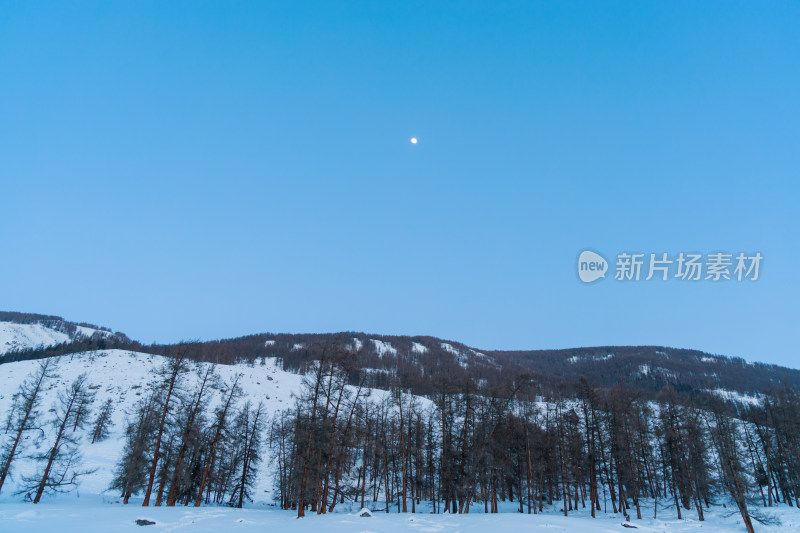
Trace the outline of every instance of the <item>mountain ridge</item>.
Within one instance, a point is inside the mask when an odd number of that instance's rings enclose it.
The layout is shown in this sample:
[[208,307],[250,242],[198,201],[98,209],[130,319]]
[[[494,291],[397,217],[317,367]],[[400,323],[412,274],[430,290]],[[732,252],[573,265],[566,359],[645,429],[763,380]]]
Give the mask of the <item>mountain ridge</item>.
[[115,348],[159,355],[169,355],[180,349],[192,360],[225,364],[250,362],[263,357],[278,358],[285,370],[302,373],[309,361],[319,358],[326,347],[349,353],[356,367],[370,370],[370,386],[387,389],[395,379],[418,394],[428,394],[445,381],[455,388],[473,386],[487,395],[514,379],[532,379],[546,393],[565,386],[568,392],[582,376],[601,387],[611,388],[623,383],[648,397],[653,397],[665,386],[671,386],[680,393],[701,394],[711,391],[743,398],[747,401],[785,383],[800,391],[800,370],[689,349],[651,345],[578,347],[552,350],[486,350],[474,348],[459,342],[426,335],[415,336],[369,334],[361,332],[317,333],[260,333],[227,339],[148,345],[132,340],[122,333],[91,324],[71,322],[57,316],[30,313],[0,312],[0,324],[37,324],[61,332],[68,337],[46,345],[26,346],[0,355],[0,363]]

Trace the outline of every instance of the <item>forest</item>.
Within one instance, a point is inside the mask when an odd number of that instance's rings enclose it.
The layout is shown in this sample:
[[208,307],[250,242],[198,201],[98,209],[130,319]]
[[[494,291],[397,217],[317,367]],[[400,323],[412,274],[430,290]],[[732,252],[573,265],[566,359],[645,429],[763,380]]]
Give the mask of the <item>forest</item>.
[[[723,390],[755,395],[784,384],[800,391],[800,370],[692,350],[653,346],[625,346],[591,347],[557,350],[504,351],[478,350],[459,343],[426,336],[390,336],[348,332],[325,334],[259,334],[213,341],[185,341],[178,344],[142,344],[118,332],[106,335],[79,336],[69,342],[6,353],[0,359],[0,364],[97,350],[120,349],[165,356],[175,353],[178,346],[188,360],[227,365],[250,362],[263,357],[279,358],[287,371],[300,372],[308,362],[316,357],[314,346],[335,345],[348,352],[355,368],[373,370],[368,377],[368,386],[386,389],[395,378],[417,395],[431,395],[437,392],[442,381],[471,379],[482,392],[502,387],[509,376],[528,376],[543,387],[551,388],[566,384],[569,394],[575,394],[575,386],[582,376],[604,389],[622,382],[652,401],[665,386],[673,387],[680,395],[698,395],[713,390]],[[381,353],[379,346],[391,346],[390,353]],[[74,324],[58,322],[61,328],[75,328]]]
[[[237,378],[223,383],[209,364],[200,375],[191,361],[188,348],[174,347],[126,422],[124,449],[116,464],[111,489],[127,504],[133,496],[145,506],[222,505],[240,507],[254,499],[252,488],[258,476],[273,475],[277,505],[298,515],[332,513],[344,501],[383,512],[468,513],[476,508],[496,514],[499,502],[514,502],[520,514],[557,513],[567,516],[577,510],[620,513],[632,521],[666,507],[704,519],[704,511],[713,505],[727,505],[739,512],[748,531],[763,517],[758,509],[779,505],[800,506],[800,395],[786,383],[764,391],[761,403],[732,403],[712,394],[690,395],[666,384],[653,398],[623,382],[610,387],[597,384],[584,376],[572,381],[537,380],[535,374],[511,374],[488,385],[466,374],[438,374],[427,394],[415,394],[399,372],[382,374],[386,387],[374,388],[371,375],[341,344],[321,343],[307,345],[305,360],[295,369],[304,376],[293,405],[274,414],[243,394]],[[71,489],[82,474],[76,435],[85,432],[93,442],[107,437],[113,404],[93,405],[93,392],[83,376],[64,385],[50,422],[52,441],[40,458],[37,473],[25,479],[24,491],[35,503],[47,492]],[[38,370],[18,390],[4,424],[8,444],[0,453],[0,489],[18,453],[17,446],[23,433],[43,424],[38,394],[52,377],[51,357],[41,359]]]

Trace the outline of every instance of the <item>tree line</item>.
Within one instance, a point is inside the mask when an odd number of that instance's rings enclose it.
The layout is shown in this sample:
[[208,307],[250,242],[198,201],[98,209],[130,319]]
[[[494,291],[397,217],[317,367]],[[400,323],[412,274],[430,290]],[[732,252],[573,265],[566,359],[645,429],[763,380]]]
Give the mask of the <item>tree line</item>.
[[[800,394],[786,384],[766,393],[761,404],[737,405],[712,395],[687,396],[665,385],[654,400],[624,384],[601,388],[586,378],[551,386],[524,374],[510,376],[490,389],[468,376],[441,376],[433,393],[414,395],[399,373],[389,374],[386,390],[368,388],[369,376],[345,349],[322,344],[301,369],[304,378],[293,407],[269,418],[264,406],[245,396],[238,375],[223,383],[212,365],[193,365],[179,349],[170,355],[128,418],[124,431],[124,449],[115,469],[112,487],[126,504],[135,495],[145,506],[222,504],[240,507],[253,499],[253,489],[265,460],[270,462],[279,506],[303,516],[309,512],[325,514],[345,502],[390,512],[416,512],[419,507],[437,513],[468,513],[478,505],[486,513],[498,513],[500,502],[513,502],[520,513],[560,512],[565,515],[578,510],[620,513],[631,519],[670,506],[679,517],[691,512],[704,521],[704,512],[714,503],[732,503],[752,533],[755,507],[800,506]],[[48,417],[40,413],[43,385],[56,377],[55,359],[44,359],[17,391],[4,423],[5,438],[0,459],[0,491],[18,456],[22,436],[29,431],[44,440],[36,474],[23,480],[21,491],[37,503],[45,493],[71,488],[86,471],[80,469],[79,437],[88,445],[107,438],[112,423],[113,401],[95,407],[93,388],[84,375],[64,384]]]
[[[250,500],[263,447],[263,433],[267,422],[263,404],[254,405],[250,399],[243,399],[239,375],[228,383],[222,383],[211,365],[195,368],[196,379],[188,380],[187,375],[192,371],[183,353],[169,359],[157,376],[158,383],[139,404],[125,431],[125,447],[117,467],[111,488],[117,490],[126,505],[133,494],[144,494],[143,506],[223,504],[241,507],[246,500]],[[212,400],[217,400],[215,407],[211,407]]]
[[[0,364],[17,361],[31,360],[95,350],[120,349],[170,357],[178,348],[192,361],[220,364],[250,363],[266,357],[279,359],[283,370],[300,373],[308,362],[318,357],[319,345],[330,345],[349,352],[355,367],[375,369],[366,379],[371,388],[389,388],[395,376],[416,395],[436,395],[441,380],[471,378],[479,388],[489,391],[500,386],[509,375],[529,375],[542,387],[550,389],[565,381],[572,395],[581,376],[602,388],[612,387],[621,380],[653,401],[664,386],[671,386],[681,395],[697,394],[706,390],[723,389],[757,395],[763,391],[785,383],[800,390],[800,370],[760,363],[749,363],[737,358],[710,355],[699,351],[649,346],[597,347],[562,350],[512,351],[477,351],[454,341],[445,343],[435,337],[380,336],[354,332],[327,334],[258,334],[231,339],[183,342],[178,345],[142,344],[119,333],[77,338],[70,342],[8,353],[0,359]],[[390,344],[394,352],[379,354],[374,341]]]
[[294,408],[275,418],[269,432],[269,447],[275,464],[279,506],[303,516],[308,512],[324,514],[346,501],[391,512],[414,512],[423,501],[434,513],[469,513],[477,504],[486,513],[498,513],[498,501],[515,502],[519,512],[533,514],[555,510],[565,515],[584,508],[592,513],[611,512],[642,519],[645,506],[655,516],[665,506],[674,507],[678,518],[691,511],[700,521],[711,504],[730,502],[738,510],[748,531],[753,532],[753,506],[800,505],[800,395],[787,385],[765,395],[763,404],[742,408],[710,395],[688,398],[666,385],[653,400],[623,384],[600,389],[585,378],[545,389],[528,376],[520,376],[491,391],[480,390],[473,380],[442,380],[437,393],[422,397],[411,394],[397,378],[386,392],[366,393],[358,382],[345,387],[354,370],[347,354],[324,352],[306,367],[303,388]]

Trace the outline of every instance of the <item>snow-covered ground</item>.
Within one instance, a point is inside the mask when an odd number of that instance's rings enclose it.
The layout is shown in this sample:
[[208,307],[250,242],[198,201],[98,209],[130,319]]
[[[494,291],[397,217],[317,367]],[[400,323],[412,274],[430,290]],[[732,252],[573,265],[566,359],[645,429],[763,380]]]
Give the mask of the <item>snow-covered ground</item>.
[[6,353],[31,348],[45,347],[70,341],[71,337],[66,333],[49,328],[39,324],[22,324],[10,322],[0,322],[0,358]]
[[428,352],[429,350],[425,345],[417,342],[412,342],[412,350],[414,353],[418,353],[423,354]]
[[[223,507],[152,507],[144,508],[134,503],[127,505],[105,501],[98,497],[76,499],[72,498],[38,504],[8,503],[0,505],[0,531],[5,533],[42,532],[57,531],[61,533],[101,533],[135,531],[210,533],[224,532],[361,533],[485,533],[489,531],[547,533],[573,532],[606,533],[634,531],[621,525],[626,522],[622,516],[601,513],[593,520],[585,509],[565,517],[552,511],[534,515],[513,512],[516,506],[507,503],[496,516],[483,514],[481,506],[475,506],[473,511],[465,515],[433,515],[426,512],[411,514],[374,512],[368,517],[358,516],[356,508],[321,516],[311,513],[302,519],[296,519],[296,512],[280,510],[270,506],[260,506],[238,509]],[[708,512],[704,522],[698,522],[695,514],[678,521],[670,510],[659,510],[659,519],[653,519],[651,506],[647,518],[629,522],[641,533],[723,533],[745,531],[737,512],[732,514],[729,509],[716,508]],[[800,530],[800,510],[783,506],[766,512],[781,522],[770,525],[755,524],[757,533],[783,533]],[[155,523],[143,528],[136,524],[136,520],[147,520]]]
[[707,391],[728,401],[751,406],[758,406],[763,404],[763,398],[759,396],[748,395],[733,391],[722,389],[707,389]]
[[83,337],[87,338],[97,334],[106,337],[113,337],[113,332],[82,326],[76,326],[72,334],[62,331],[44,323],[20,323],[4,321],[0,321],[0,359],[7,353],[23,350],[47,347],[71,341]]
[[391,343],[379,340],[374,339],[370,339],[374,346],[376,352],[379,357],[383,357],[385,354],[389,354],[395,356],[397,355],[397,349],[392,346]]

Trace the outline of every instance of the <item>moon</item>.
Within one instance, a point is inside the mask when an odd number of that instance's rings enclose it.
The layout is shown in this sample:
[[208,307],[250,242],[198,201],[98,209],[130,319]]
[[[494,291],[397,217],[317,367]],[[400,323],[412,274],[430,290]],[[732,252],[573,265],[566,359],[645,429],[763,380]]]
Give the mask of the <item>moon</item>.
[[412,137],[410,140],[411,144],[417,144],[418,140],[416,137]]

